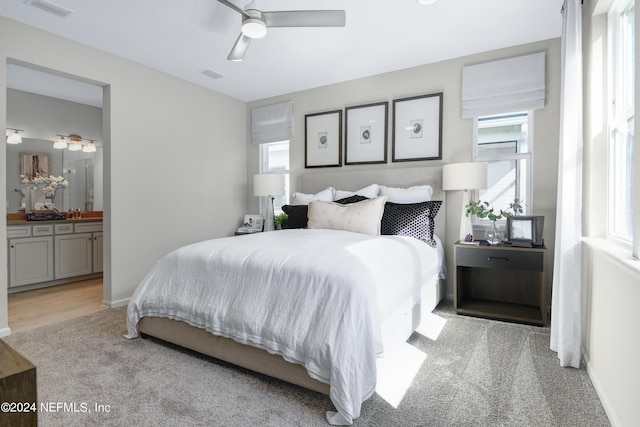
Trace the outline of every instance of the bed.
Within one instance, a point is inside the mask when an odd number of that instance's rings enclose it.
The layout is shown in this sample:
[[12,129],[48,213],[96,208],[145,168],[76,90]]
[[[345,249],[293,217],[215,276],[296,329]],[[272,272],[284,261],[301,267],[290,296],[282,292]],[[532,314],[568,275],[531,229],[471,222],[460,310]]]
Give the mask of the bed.
[[404,187],[428,183],[433,189],[432,201],[439,200],[432,242],[427,242],[401,235],[380,235],[325,226],[322,221],[333,209],[368,218],[370,212],[380,212],[378,224],[388,200],[387,196],[356,200],[344,207],[337,207],[335,203],[315,202],[309,204],[309,227],[210,240],[179,248],[157,263],[137,288],[129,303],[127,319],[128,338],[149,335],[208,355],[233,364],[329,395],[337,411],[327,412],[328,423],[336,425],[348,425],[358,418],[362,402],[374,394],[376,381],[376,358],[383,356],[385,349],[405,341],[420,323],[423,313],[431,311],[439,301],[444,269],[444,253],[439,236],[444,236],[444,197],[440,189],[441,167],[358,173],[309,174],[300,178],[300,191],[315,194],[331,187],[354,191],[374,182],[389,186]]

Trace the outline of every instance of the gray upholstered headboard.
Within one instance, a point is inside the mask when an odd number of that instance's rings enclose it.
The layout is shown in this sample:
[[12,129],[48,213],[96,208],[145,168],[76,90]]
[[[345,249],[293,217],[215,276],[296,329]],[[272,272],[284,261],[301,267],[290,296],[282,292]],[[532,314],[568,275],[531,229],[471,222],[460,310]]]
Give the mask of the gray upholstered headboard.
[[446,217],[445,194],[442,188],[442,166],[434,166],[432,167],[400,168],[391,168],[375,170],[370,170],[323,172],[310,172],[299,177],[299,192],[314,194],[328,187],[333,187],[340,190],[354,191],[371,184],[377,184],[392,187],[408,187],[429,184],[433,189],[432,200],[442,200],[442,206],[436,218],[436,225],[435,234],[445,241]]

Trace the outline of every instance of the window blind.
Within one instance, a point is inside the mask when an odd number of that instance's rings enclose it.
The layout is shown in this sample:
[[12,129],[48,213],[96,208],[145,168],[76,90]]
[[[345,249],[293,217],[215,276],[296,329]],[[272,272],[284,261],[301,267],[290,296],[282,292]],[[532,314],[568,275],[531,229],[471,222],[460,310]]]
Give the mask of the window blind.
[[251,132],[252,144],[257,145],[268,143],[290,140],[292,135],[292,118],[293,102],[285,102],[261,107],[253,108],[251,115]]
[[545,100],[545,52],[496,61],[463,67],[462,80],[462,118],[467,118],[544,108]]

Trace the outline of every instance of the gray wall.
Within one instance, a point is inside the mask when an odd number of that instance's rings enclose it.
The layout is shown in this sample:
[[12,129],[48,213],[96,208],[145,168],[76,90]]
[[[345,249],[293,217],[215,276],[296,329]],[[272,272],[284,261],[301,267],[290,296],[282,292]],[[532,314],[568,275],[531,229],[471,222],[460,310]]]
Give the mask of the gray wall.
[[[330,174],[340,170],[355,170],[399,167],[404,168],[472,161],[472,119],[461,119],[461,74],[464,65],[502,59],[542,51],[546,52],[546,79],[547,91],[545,108],[535,112],[534,118],[533,201],[527,201],[535,215],[545,215],[545,239],[547,247],[547,261],[551,267],[555,232],[555,218],[559,124],[560,39],[546,41],[503,49],[379,75],[258,101],[249,104],[249,110],[257,106],[290,100],[294,102],[294,133],[292,138],[290,152],[292,193],[297,190],[297,177],[309,171],[319,173],[320,169],[304,170],[304,144],[305,114],[341,109],[350,106],[366,104],[381,101],[390,101],[389,114],[392,114],[392,100],[415,95],[444,92],[443,135],[443,146],[442,161],[391,163],[391,117],[389,121],[389,163],[382,165],[344,166],[340,168],[325,168],[324,173]],[[452,278],[452,246],[458,235],[462,197],[461,192],[448,192],[447,197],[447,234],[445,238],[448,271],[447,292],[451,298],[453,293]],[[248,145],[248,181],[258,170],[258,148]],[[249,211],[258,211],[257,199],[248,194]]]
[[[11,63],[40,68],[104,87],[103,123],[104,155],[105,279],[104,297],[107,304],[116,305],[125,303],[139,282],[157,260],[170,251],[185,244],[210,238],[231,235],[246,211],[246,140],[246,104],[242,102],[81,44],[4,18],[0,18],[0,64]],[[6,275],[0,275],[0,335],[8,333]],[[6,90],[0,92],[0,128],[6,127],[7,107]],[[6,200],[6,180],[4,172],[0,178],[0,200]],[[6,87],[6,68],[3,64],[0,68],[0,87]],[[6,245],[0,245],[0,263],[7,265]],[[0,165],[6,166],[6,150],[0,150]],[[0,241],[6,240],[6,228],[3,224],[0,228]],[[0,217],[6,214],[5,203],[1,203]]]

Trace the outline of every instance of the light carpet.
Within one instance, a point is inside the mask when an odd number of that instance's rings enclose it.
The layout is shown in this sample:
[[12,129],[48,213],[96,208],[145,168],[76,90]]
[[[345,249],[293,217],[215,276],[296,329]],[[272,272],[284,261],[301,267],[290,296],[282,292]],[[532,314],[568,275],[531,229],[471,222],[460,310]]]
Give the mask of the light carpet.
[[[125,308],[118,308],[14,334],[3,339],[37,366],[38,402],[61,409],[54,412],[39,411],[39,426],[326,426],[325,411],[334,409],[328,397],[149,339],[126,340]],[[395,408],[377,394],[363,404],[361,417],[353,425],[365,426],[610,426],[606,415],[585,369],[560,368],[555,354],[549,350],[549,329],[454,315],[449,303],[434,312],[446,321],[438,337],[432,340],[415,332],[409,341],[414,351],[424,354],[422,363],[405,395]]]

